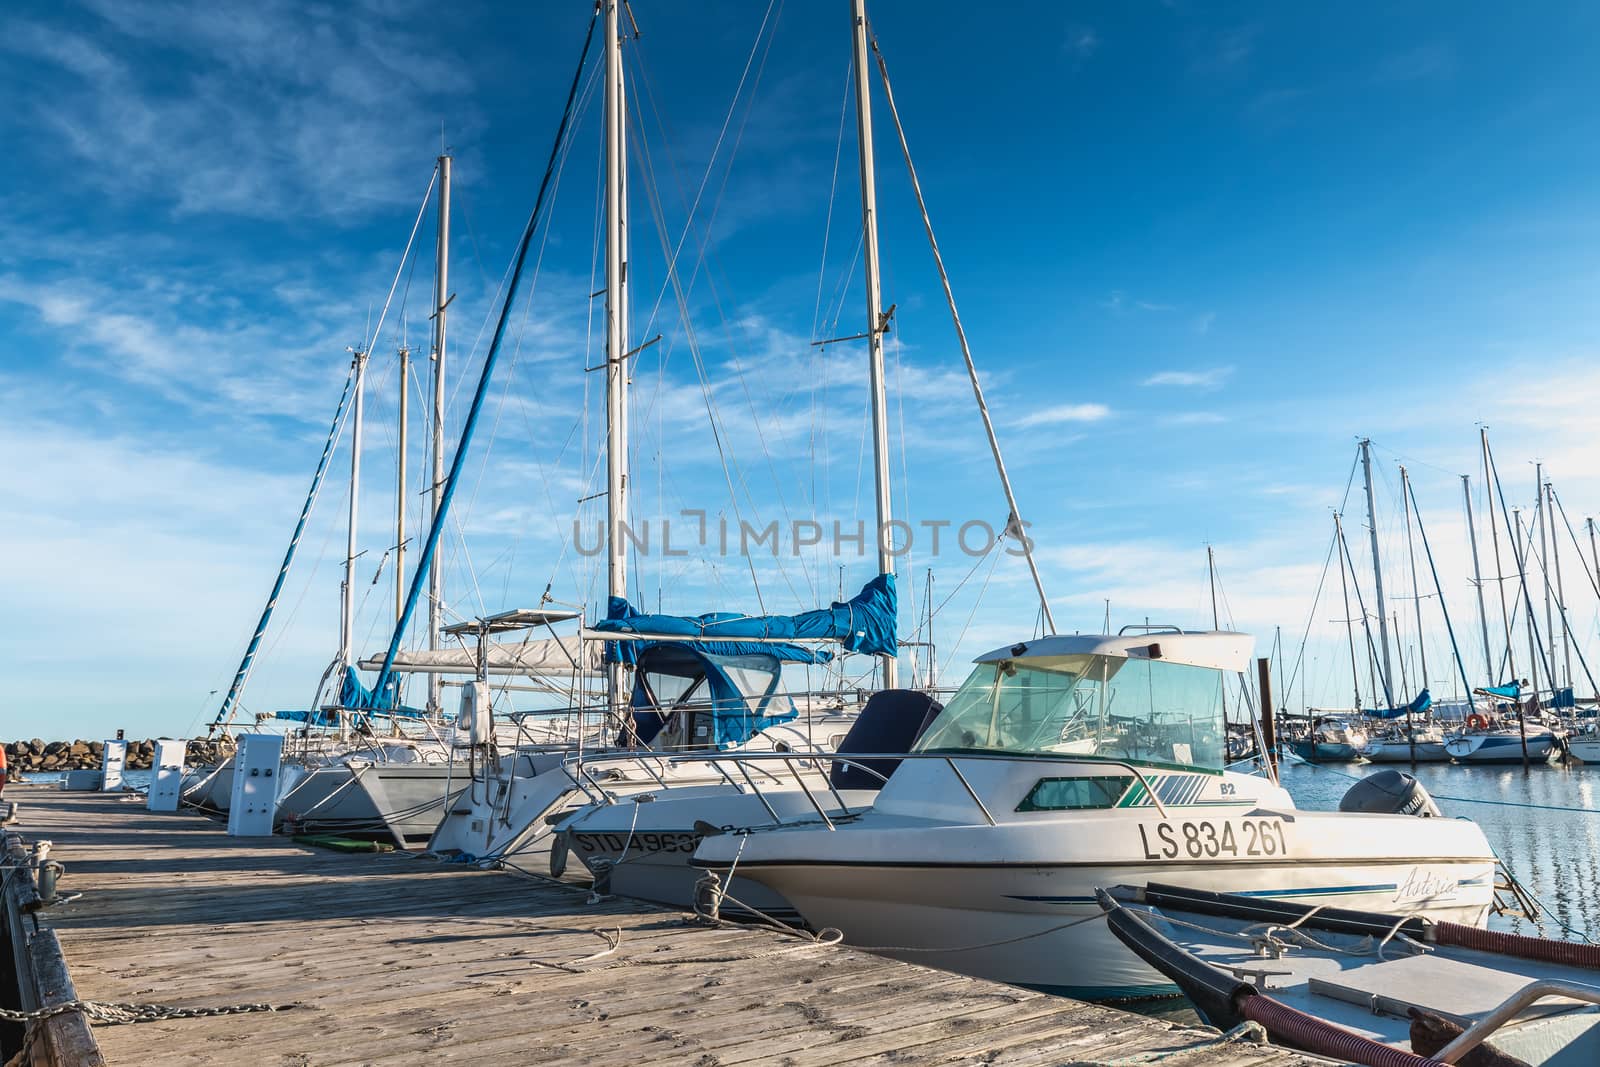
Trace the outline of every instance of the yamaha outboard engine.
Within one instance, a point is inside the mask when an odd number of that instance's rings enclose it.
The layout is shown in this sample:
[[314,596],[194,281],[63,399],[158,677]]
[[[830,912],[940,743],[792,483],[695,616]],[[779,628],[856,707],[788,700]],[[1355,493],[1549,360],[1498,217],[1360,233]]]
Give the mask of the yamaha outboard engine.
[[1346,813],[1374,813],[1416,815],[1422,817],[1437,817],[1442,814],[1431,797],[1420,783],[1411,775],[1392,769],[1385,769],[1363,778],[1350,788],[1340,801],[1339,810]]

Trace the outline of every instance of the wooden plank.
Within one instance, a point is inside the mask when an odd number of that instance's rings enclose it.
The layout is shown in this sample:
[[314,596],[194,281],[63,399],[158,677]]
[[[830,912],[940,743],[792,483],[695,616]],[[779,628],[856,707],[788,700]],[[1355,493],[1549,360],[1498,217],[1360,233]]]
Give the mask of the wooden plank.
[[[105,1062],[87,1019],[80,1010],[50,1017],[38,1025],[34,1053],[36,1061],[42,1049],[44,1062],[62,1067],[103,1067]],[[41,1009],[72,1003],[78,999],[60,943],[54,930],[42,929],[31,938],[28,949],[34,985]]]

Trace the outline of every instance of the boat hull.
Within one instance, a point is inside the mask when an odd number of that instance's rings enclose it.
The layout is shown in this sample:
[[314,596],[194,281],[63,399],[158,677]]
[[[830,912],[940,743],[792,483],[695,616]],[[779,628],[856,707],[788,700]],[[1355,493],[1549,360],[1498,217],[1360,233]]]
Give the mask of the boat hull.
[[[816,930],[829,926],[843,931],[846,942],[895,958],[1062,995],[1101,1000],[1171,995],[1177,987],[1134,955],[1110,933],[1095,902],[1095,889],[1116,884],[1139,884],[1171,873],[1136,865],[1027,866],[867,865],[810,864],[768,868],[745,862],[739,871],[781,892]],[[1486,862],[1320,865],[1290,862],[1243,871],[1235,864],[1185,866],[1181,876],[1187,886],[1394,913],[1416,913],[1468,924],[1482,924],[1491,891],[1492,869]],[[1399,899],[1406,884],[1451,885],[1450,899],[1405,903]]]
[[[560,828],[570,854],[598,877],[603,871],[611,892],[686,910],[696,906],[697,889],[707,873],[691,865],[691,859],[708,826],[729,829],[772,824],[774,815],[791,826],[809,820],[820,824],[811,800],[801,788],[767,788],[760,796],[725,785],[679,787],[661,792],[658,799],[642,801],[636,798],[585,810]],[[728,916],[753,910],[774,918],[797,920],[800,914],[781,895],[759,883],[735,876],[731,883],[722,884],[721,915]],[[877,790],[845,790],[839,796],[852,812],[869,807]],[[825,800],[831,819],[843,815],[825,785],[819,785],[811,795]]]
[[[1524,762],[1523,739],[1518,734],[1488,734],[1484,735],[1466,735],[1446,741],[1446,748],[1454,762],[1466,764],[1519,764]],[[1526,740],[1526,759],[1536,762],[1549,761],[1556,749],[1556,739],[1551,733],[1529,734]]]
[[1361,753],[1352,745],[1347,743],[1299,741],[1292,744],[1292,751],[1299,757],[1310,762],[1355,762],[1361,760]]
[[1567,743],[1568,754],[1584,763],[1595,763],[1600,764],[1600,738],[1568,738]]
[[1447,762],[1451,759],[1443,741],[1420,741],[1412,745],[1404,741],[1371,742],[1361,753],[1368,761],[1378,763]]
[[357,836],[390,837],[403,848],[425,844],[438,825],[451,796],[466,785],[460,769],[446,764],[379,764],[357,763],[317,767],[280,800],[278,814],[284,831],[294,833],[328,833]]

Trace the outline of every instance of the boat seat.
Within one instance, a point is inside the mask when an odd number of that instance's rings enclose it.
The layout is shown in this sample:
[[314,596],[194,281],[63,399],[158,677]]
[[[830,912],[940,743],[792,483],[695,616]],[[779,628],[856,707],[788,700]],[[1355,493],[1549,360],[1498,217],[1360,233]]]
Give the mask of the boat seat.
[[[1356,966],[1330,977],[1309,977],[1306,984],[1310,993],[1369,1008],[1375,1013],[1404,1018],[1412,1007],[1441,1016],[1465,1029],[1535,980],[1531,977],[1429,953]],[[1531,1005],[1515,1017],[1519,1020],[1546,1017],[1592,1006],[1567,998],[1550,998]]]

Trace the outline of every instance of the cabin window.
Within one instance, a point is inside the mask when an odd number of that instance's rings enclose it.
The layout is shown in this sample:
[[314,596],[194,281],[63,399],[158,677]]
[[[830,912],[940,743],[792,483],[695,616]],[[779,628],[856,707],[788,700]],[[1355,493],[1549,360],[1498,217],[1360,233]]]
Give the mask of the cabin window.
[[1024,660],[980,664],[916,744],[915,751],[956,751],[1098,757],[1221,771],[1225,761],[1225,728],[1222,711],[1223,671],[1166,661],[1097,655],[1077,654],[1032,661]]
[[1046,778],[1040,779],[1016,808],[1016,812],[1055,811],[1100,809],[1112,807],[1126,791],[1133,779],[1129,777],[1100,777]]

